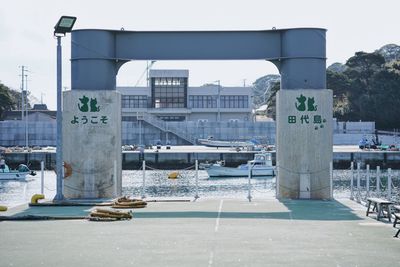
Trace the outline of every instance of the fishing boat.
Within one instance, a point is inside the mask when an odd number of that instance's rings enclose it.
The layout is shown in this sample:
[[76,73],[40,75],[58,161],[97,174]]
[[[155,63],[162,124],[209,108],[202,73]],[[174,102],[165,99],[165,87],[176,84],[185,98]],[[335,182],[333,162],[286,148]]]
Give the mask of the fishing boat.
[[[210,177],[244,177],[248,176],[249,172],[249,164],[243,164],[236,167],[225,167],[223,161],[221,161],[211,164],[207,164],[201,165],[207,172]],[[251,176],[271,176],[275,175],[275,168],[272,164],[272,157],[271,153],[259,153],[254,155],[254,159],[250,161],[251,171]]]
[[245,147],[254,146],[254,142],[246,141],[231,141],[215,140],[214,138],[210,137],[206,139],[198,139],[198,144],[203,145],[210,147]]
[[0,169],[0,180],[25,180],[28,174],[29,175],[33,176],[37,174],[36,173],[28,168],[26,165],[22,164],[20,164],[16,170],[10,170],[8,166],[6,164],[4,169]]

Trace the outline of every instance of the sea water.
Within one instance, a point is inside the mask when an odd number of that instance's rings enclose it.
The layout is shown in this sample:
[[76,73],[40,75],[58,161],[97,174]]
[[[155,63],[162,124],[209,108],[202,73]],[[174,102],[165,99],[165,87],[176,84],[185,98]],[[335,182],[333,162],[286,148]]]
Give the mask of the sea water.
[[[177,179],[168,179],[168,175],[173,171],[167,170],[152,170],[146,172],[145,189],[144,193],[146,197],[156,198],[159,197],[181,197],[193,199],[196,194],[196,172],[193,170],[188,170],[178,171],[179,175]],[[247,199],[249,192],[248,177],[224,178],[209,178],[206,171],[198,171],[198,185],[197,192],[200,198],[232,198]],[[4,205],[10,207],[29,202],[33,194],[41,194],[41,177],[40,172],[35,176],[28,176],[27,181],[0,181],[0,205]],[[122,195],[134,197],[141,197],[143,192],[143,172],[140,170],[122,171]],[[250,193],[253,199],[270,199],[275,198],[276,177],[256,177],[251,179]],[[333,182],[334,198],[350,198],[350,184],[351,171],[347,170],[335,170]],[[52,199],[56,193],[56,174],[52,171],[44,171],[44,194],[47,199]],[[371,171],[370,194],[375,196],[386,197],[387,179],[387,173],[383,171],[380,185],[381,189],[380,193],[376,192],[376,177]],[[392,171],[392,198],[396,201],[400,201],[400,171]],[[366,198],[366,174],[365,171],[360,174],[361,188],[360,194],[362,198]],[[354,171],[354,188],[356,188],[357,182],[357,175]]]

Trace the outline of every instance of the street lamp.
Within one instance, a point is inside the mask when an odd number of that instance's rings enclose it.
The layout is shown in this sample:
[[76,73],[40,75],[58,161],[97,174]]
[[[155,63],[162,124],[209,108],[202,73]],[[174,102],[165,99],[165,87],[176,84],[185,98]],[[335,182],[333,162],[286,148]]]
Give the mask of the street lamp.
[[63,173],[62,150],[62,113],[61,109],[62,105],[62,66],[61,57],[62,53],[61,46],[61,37],[64,37],[67,33],[71,32],[74,24],[76,20],[76,17],[68,16],[62,16],[57,23],[54,28],[54,35],[57,39],[57,111],[56,115],[57,121],[57,129],[56,148],[57,146],[56,155],[56,160],[57,182],[57,192],[54,200],[62,201],[64,197],[62,191]]
[[218,125],[219,133],[219,138],[221,138],[221,117],[220,110],[221,106],[220,99],[220,93],[221,89],[220,80],[216,80],[215,83],[216,81],[218,85],[218,89],[217,104],[217,119],[219,126]]

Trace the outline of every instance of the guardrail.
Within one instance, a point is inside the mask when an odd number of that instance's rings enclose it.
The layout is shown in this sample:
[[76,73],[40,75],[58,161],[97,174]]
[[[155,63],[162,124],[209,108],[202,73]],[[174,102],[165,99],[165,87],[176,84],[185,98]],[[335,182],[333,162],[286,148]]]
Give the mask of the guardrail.
[[187,134],[187,132],[180,129],[174,126],[170,125],[166,122],[157,118],[157,117],[147,113],[143,113],[139,114],[138,112],[137,117],[139,121],[141,119],[156,127],[165,132],[170,132],[183,139],[191,143],[191,144],[195,144],[196,143],[196,139],[192,136]]

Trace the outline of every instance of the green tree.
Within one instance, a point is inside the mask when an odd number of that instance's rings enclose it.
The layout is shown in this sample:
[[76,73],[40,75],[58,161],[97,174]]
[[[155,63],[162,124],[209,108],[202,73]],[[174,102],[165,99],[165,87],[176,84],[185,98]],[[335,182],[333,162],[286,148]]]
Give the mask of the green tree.
[[377,73],[373,76],[372,83],[371,85],[373,89],[371,97],[363,104],[365,105],[364,110],[369,110],[372,112],[366,112],[366,116],[376,121],[376,127],[380,129],[386,129],[390,130],[394,128],[400,128],[400,121],[399,117],[400,111],[400,74],[389,70],[384,70]]
[[336,72],[327,70],[327,88],[332,89],[333,91],[333,115],[337,118],[343,120],[348,120],[351,115],[350,113],[351,109],[349,99],[349,92],[351,83],[347,75],[342,72]]
[[268,104],[267,112],[267,116],[274,119],[275,121],[276,117],[276,95],[277,93],[280,89],[280,82],[276,82],[271,88],[269,97],[266,102],[267,106]]
[[2,119],[5,111],[16,109],[18,108],[19,99],[21,98],[21,93],[17,92],[18,91],[13,90],[1,83],[0,84],[0,119]]

